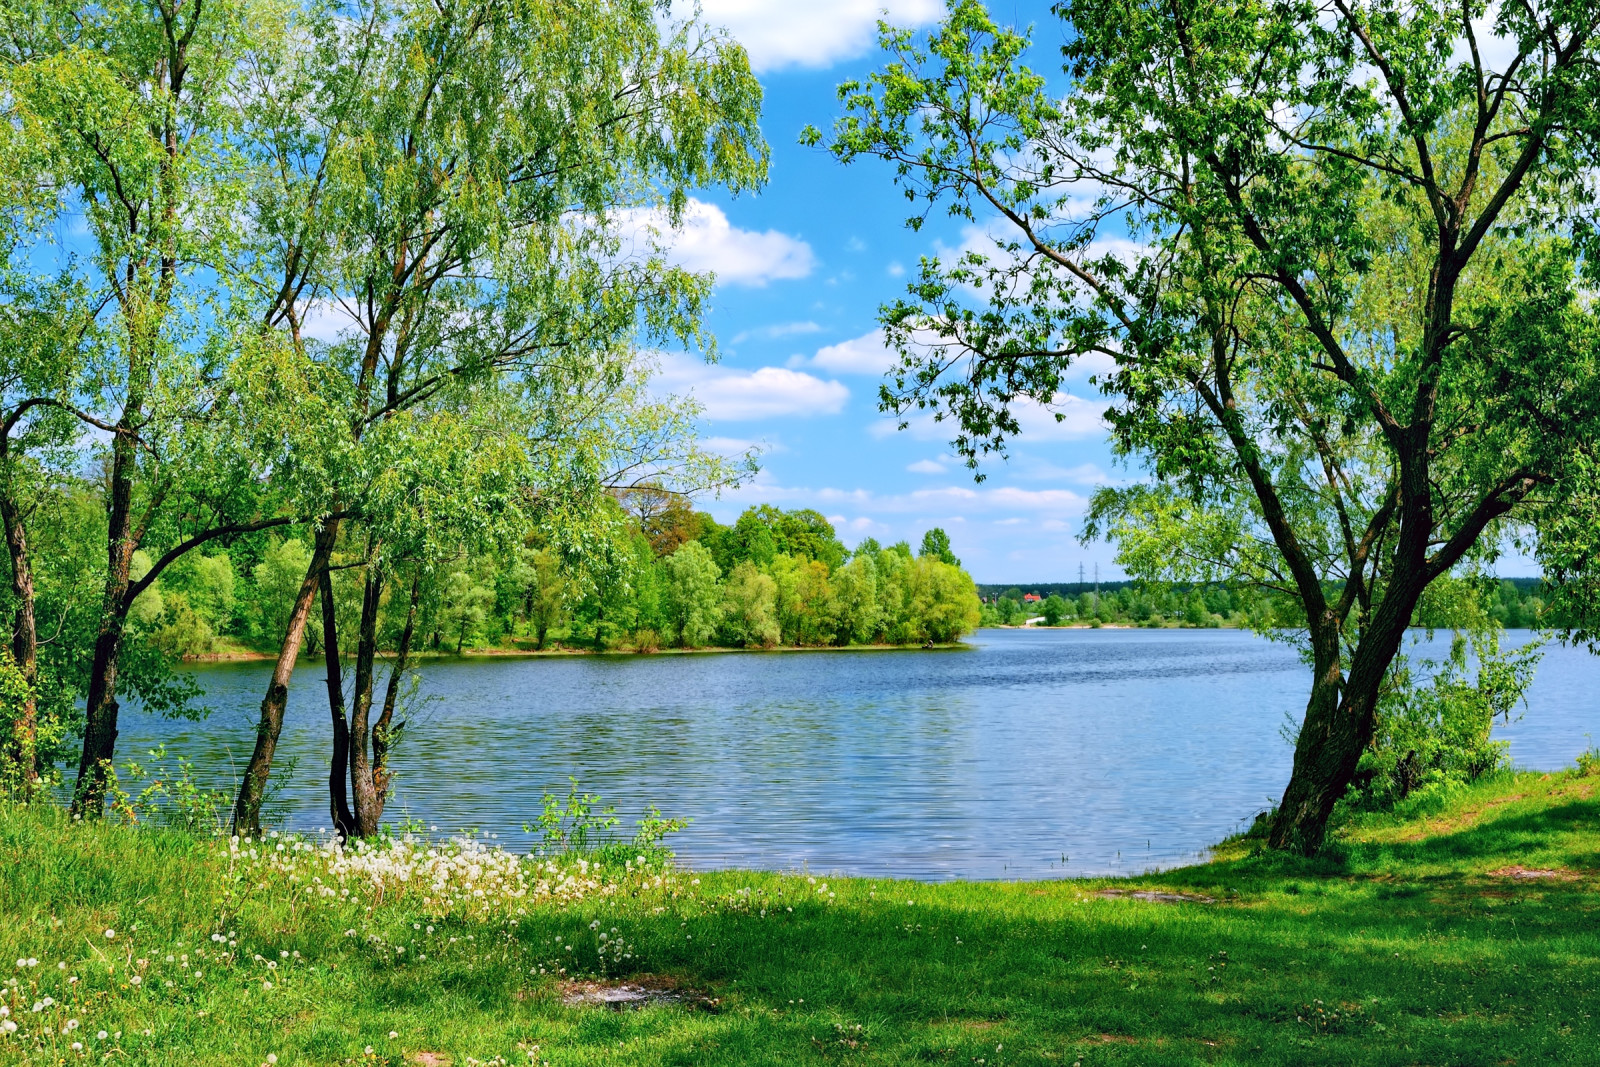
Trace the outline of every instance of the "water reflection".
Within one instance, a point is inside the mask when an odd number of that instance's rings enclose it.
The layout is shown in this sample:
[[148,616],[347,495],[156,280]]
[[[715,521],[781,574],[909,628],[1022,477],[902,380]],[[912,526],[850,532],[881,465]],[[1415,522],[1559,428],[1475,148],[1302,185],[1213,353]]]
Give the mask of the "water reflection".
[[[667,813],[695,820],[675,845],[690,865],[796,869],[924,878],[1016,878],[1135,871],[1189,860],[1276,799],[1288,775],[1289,752],[1277,728],[1304,707],[1305,673],[1292,649],[1233,631],[1073,631],[982,631],[968,650],[445,661],[427,665],[396,765],[399,777],[391,816],[408,814],[445,830],[475,828],[517,847],[545,789],[565,789],[568,774],[630,814],[656,802]],[[120,746],[126,759],[163,740],[218,784],[230,782],[249,751],[266,664],[208,666],[197,671],[214,714],[199,724],[126,714]],[[1600,662],[1578,650],[1552,648],[1540,672],[1525,719],[1504,731],[1520,764],[1550,768],[1571,763],[1600,709]],[[297,763],[293,775],[277,779],[281,824],[306,830],[326,825],[326,717],[321,664],[311,660],[298,670],[280,752]]]

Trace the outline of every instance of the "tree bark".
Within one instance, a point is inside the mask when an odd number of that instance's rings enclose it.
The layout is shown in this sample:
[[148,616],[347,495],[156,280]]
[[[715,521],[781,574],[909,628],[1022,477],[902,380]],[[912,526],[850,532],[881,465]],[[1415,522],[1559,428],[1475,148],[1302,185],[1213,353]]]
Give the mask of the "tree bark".
[[287,704],[289,684],[304,635],[312,598],[318,589],[321,574],[327,567],[338,532],[338,519],[329,518],[316,535],[312,559],[293,606],[282,645],[262,705],[255,746],[241,785],[234,812],[233,833],[242,837],[260,836],[260,811]]
[[26,685],[26,692],[13,727],[13,735],[7,742],[6,760],[13,766],[19,778],[23,797],[32,797],[39,780],[37,753],[37,660],[38,642],[35,611],[35,594],[24,521],[8,484],[0,494],[0,518],[4,524],[6,541],[12,567],[12,589],[17,605],[13,623],[12,650],[14,661]]
[[369,750],[369,719],[374,683],[374,665],[376,650],[376,628],[383,578],[380,567],[374,562],[368,566],[364,591],[350,727],[349,769],[357,835],[364,837],[375,835],[379,828],[384,801],[376,787]]
[[1360,759],[1374,738],[1378,700],[1385,676],[1399,649],[1424,584],[1419,575],[1394,577],[1386,596],[1371,618],[1352,657],[1348,678],[1341,676],[1336,648],[1330,665],[1319,650],[1314,651],[1313,689],[1297,743],[1292,772],[1268,841],[1272,847],[1312,854],[1322,847],[1332,810],[1348,789]]
[[395,661],[387,682],[385,699],[381,713],[374,724],[372,738],[374,787],[380,803],[386,803],[391,779],[387,764],[391,738],[391,723],[396,706],[399,684],[409,664],[409,656],[413,639],[420,592],[420,575],[413,578],[406,621],[402,633]]
[[71,813],[81,818],[98,818],[103,812],[106,786],[115,749],[119,708],[116,697],[119,660],[127,613],[132,604],[127,600],[132,556],[136,546],[132,530],[132,485],[136,456],[131,432],[120,425],[111,442],[113,455],[108,504],[107,576],[104,589],[102,615],[94,647],[86,705],[86,724]]
[[332,749],[329,774],[330,814],[336,832],[341,840],[347,840],[356,827],[349,805],[345,779],[349,747],[349,732],[345,709],[337,632],[337,618],[330,570],[324,566],[319,576],[328,699],[332,726]]

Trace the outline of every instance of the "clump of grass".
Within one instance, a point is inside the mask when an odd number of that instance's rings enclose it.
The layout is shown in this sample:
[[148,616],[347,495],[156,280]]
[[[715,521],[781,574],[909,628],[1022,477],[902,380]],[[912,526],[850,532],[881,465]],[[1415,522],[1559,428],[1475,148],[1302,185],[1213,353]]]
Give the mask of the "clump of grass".
[[[1600,828],[1596,780],[1573,773],[1487,779],[1427,819],[1369,820],[1315,860],[1235,849],[1216,862],[1131,880],[929,885],[883,880],[684,870],[627,856],[619,865],[583,856],[516,856],[479,841],[438,842],[403,835],[360,848],[285,836],[243,843],[160,827],[73,824],[45,806],[0,808],[0,1020],[0,1062],[156,1064],[642,1064],[1075,1064],[1403,1064],[1515,1060],[1539,1064],[1592,1063],[1600,970],[1593,948]],[[574,981],[680,991],[633,1012],[564,1003]],[[1110,886],[1167,894],[1155,899],[1098,895]]]

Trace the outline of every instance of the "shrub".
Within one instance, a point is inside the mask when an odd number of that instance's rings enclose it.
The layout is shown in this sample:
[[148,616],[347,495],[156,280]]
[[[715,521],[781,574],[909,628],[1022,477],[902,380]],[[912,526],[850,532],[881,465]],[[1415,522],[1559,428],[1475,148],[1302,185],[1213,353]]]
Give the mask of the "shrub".
[[[1414,796],[1448,792],[1451,787],[1469,783],[1507,766],[1507,744],[1490,739],[1496,719],[1509,719],[1526,692],[1541,654],[1538,641],[1509,652],[1500,650],[1497,635],[1491,631],[1470,639],[1458,633],[1444,662],[1420,661],[1418,665],[1431,673],[1421,682],[1404,656],[1397,657],[1380,703],[1377,728],[1372,747],[1363,756],[1346,806],[1359,810],[1386,810]],[[1470,659],[1477,659],[1476,676],[1469,677]]]

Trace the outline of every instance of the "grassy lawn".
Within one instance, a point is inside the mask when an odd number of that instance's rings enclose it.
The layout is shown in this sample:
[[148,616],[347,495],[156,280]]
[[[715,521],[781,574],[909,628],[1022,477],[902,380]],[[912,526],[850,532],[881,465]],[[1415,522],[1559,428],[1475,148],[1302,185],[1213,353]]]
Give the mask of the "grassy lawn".
[[[0,1036],[0,1062],[156,1064],[457,1064],[1081,1064],[1600,1064],[1600,777],[1524,774],[1486,782],[1434,817],[1349,831],[1330,854],[1311,862],[1249,854],[1248,842],[1226,845],[1215,862],[1134,880],[942,885],[756,874],[558,869],[476,853],[418,857],[402,851],[345,861],[280,839],[231,856],[227,842],[149,829],[69,825],[54,811],[0,809],[0,966],[13,1032]],[[565,1001],[601,975],[668,992],[634,1011]],[[1104,889],[1157,892],[1211,902],[1100,896]]]

